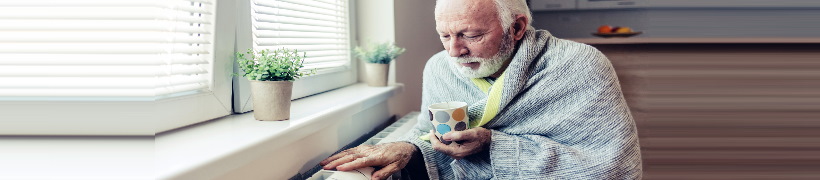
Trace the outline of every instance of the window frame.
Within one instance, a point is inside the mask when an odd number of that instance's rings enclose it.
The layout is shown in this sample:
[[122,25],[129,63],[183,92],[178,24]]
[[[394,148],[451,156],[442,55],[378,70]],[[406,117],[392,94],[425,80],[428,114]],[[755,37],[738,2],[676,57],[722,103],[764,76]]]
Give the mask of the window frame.
[[[293,100],[331,90],[354,84],[358,81],[358,61],[355,61],[354,53],[349,53],[349,61],[348,65],[336,69],[327,73],[308,76],[294,81],[291,99]],[[237,15],[238,13],[236,36],[236,52],[242,52],[254,47],[253,37],[251,4],[253,0],[238,0]],[[245,113],[253,110],[253,104],[250,91],[250,82],[245,77],[234,77],[233,88],[233,108],[235,113]],[[351,52],[353,47],[357,44],[355,4],[356,0],[348,0],[348,36],[349,41],[347,42]],[[234,70],[238,75],[242,72],[234,61]]]
[[211,82],[211,91],[154,100],[109,100],[105,101],[93,100],[12,100],[0,101],[0,135],[63,135],[86,136],[153,136],[161,132],[225,116],[231,114],[231,84],[234,41],[234,8],[236,3],[231,0],[213,0],[214,12],[212,62],[210,69],[212,73]]
[[[235,65],[235,52],[253,47],[250,28],[250,0],[213,0],[215,10],[213,38],[213,61],[210,67],[212,72],[211,91],[153,100],[0,100],[0,135],[28,135],[43,136],[59,135],[82,136],[149,136],[233,114],[251,111],[252,107],[248,80],[233,74],[240,72]],[[292,100],[354,84],[358,81],[358,63],[350,52],[348,65],[324,74],[308,76],[294,82]],[[348,25],[349,48],[355,47],[357,36],[355,12],[356,0],[350,0],[348,6]]]

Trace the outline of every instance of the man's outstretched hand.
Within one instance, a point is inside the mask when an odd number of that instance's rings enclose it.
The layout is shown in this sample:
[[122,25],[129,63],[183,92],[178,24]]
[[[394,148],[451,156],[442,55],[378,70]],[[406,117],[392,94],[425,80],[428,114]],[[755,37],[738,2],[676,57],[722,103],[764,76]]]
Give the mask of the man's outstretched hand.
[[449,141],[459,141],[460,144],[452,143],[448,145],[443,144],[438,138],[437,139],[431,130],[430,140],[434,150],[441,152],[455,159],[462,159],[467,156],[478,153],[487,149],[491,141],[492,132],[489,130],[481,127],[474,128],[462,131],[451,131],[443,135],[443,139]]
[[345,150],[326,159],[320,163],[325,170],[335,169],[342,171],[348,171],[366,167],[381,167],[381,169],[373,173],[373,179],[385,179],[394,173],[404,168],[411,158],[414,153],[418,150],[415,145],[405,142],[395,142],[391,143],[374,145],[363,145],[353,148]]

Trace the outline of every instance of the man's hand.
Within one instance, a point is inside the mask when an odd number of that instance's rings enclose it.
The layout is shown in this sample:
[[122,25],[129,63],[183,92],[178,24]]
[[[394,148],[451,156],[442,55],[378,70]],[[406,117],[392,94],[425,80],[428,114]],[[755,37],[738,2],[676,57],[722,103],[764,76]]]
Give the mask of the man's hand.
[[442,139],[449,141],[458,141],[460,144],[453,143],[449,145],[444,145],[438,138],[437,139],[431,130],[430,139],[433,149],[448,155],[455,159],[461,159],[465,157],[485,150],[488,148],[491,141],[492,132],[490,130],[480,127],[474,128],[462,131],[451,131],[443,135]]
[[418,151],[415,145],[405,142],[395,142],[391,143],[374,145],[363,145],[353,148],[345,150],[322,161],[320,164],[324,166],[323,169],[329,170],[334,168],[340,171],[348,171],[366,167],[381,167],[381,169],[373,173],[372,179],[385,179],[394,173],[404,168],[411,158],[414,153]]

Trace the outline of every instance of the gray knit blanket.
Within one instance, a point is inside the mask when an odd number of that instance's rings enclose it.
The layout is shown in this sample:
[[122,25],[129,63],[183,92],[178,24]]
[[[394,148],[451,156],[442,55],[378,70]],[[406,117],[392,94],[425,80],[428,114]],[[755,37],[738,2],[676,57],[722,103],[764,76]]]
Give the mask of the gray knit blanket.
[[[611,64],[605,56],[592,46],[552,37],[548,31],[540,30],[527,32],[505,73],[499,113],[483,127],[492,130],[492,140],[488,151],[472,155],[460,160],[455,160],[444,154],[433,150],[429,141],[419,140],[419,136],[429,133],[432,127],[427,113],[421,113],[415,127],[402,138],[416,145],[423,155],[429,177],[435,179],[641,179],[642,166],[636,127],[623,97],[617,77]],[[429,59],[424,69],[421,111],[426,112],[430,104],[447,101],[463,101],[469,104],[468,115],[472,121],[481,117],[488,96],[455,69],[455,64],[446,61],[447,53],[443,51]]]

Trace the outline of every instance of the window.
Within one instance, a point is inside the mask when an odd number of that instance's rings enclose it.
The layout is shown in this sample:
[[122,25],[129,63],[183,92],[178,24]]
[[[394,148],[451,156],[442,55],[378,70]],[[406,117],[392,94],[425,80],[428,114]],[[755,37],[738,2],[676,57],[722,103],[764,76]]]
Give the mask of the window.
[[[298,80],[294,84],[293,99],[302,97],[351,84],[357,80],[353,69],[351,53],[351,27],[348,0],[242,0],[245,4],[239,6],[246,9],[240,15],[237,38],[237,51],[243,51],[251,48],[255,50],[288,48],[306,52],[305,69],[317,69],[318,74]],[[234,92],[235,104],[234,108],[236,112],[246,112],[252,109],[248,81],[243,78],[236,78]]]
[[[46,134],[59,135],[147,135],[230,114],[230,70],[214,67],[230,67],[232,60],[233,39],[216,42],[215,33],[219,33],[215,25],[216,5],[214,0],[14,0],[0,2],[0,110],[1,134],[8,135]],[[233,28],[232,24],[226,24],[228,28]]]
[[350,50],[352,44],[350,0],[60,0],[0,0],[0,135],[150,135],[227,115],[233,112],[246,112],[252,110],[247,79],[232,76],[235,51],[284,48],[297,49],[307,53],[305,69],[318,69],[318,74],[303,78],[294,83],[294,99],[356,83],[355,65]]

